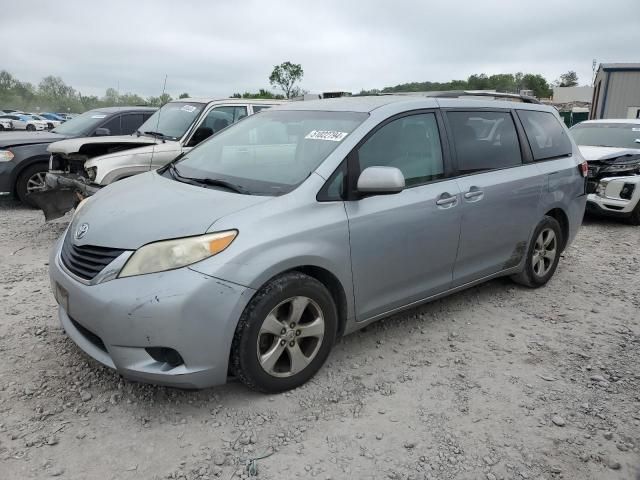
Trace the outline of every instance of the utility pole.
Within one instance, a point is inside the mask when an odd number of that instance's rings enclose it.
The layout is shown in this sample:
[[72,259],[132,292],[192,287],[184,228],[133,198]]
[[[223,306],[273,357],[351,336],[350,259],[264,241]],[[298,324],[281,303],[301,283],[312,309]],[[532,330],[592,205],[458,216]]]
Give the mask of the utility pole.
[[595,83],[596,71],[596,67],[597,63],[596,59],[593,59],[592,64],[592,79],[591,86],[593,87]]

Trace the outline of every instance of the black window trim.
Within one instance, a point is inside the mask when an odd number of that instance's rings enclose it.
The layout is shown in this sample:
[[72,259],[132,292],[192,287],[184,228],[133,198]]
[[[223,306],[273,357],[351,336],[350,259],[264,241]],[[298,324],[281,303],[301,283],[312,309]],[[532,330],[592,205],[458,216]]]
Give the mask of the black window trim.
[[[447,129],[447,137],[450,143],[449,147],[451,150],[451,161],[454,173],[451,177],[456,178],[461,178],[476,175],[486,174],[485,173],[522,167],[527,165],[533,161],[528,148],[522,147],[529,144],[523,142],[524,129],[519,129],[519,119],[516,120],[517,115],[515,114],[514,109],[508,108],[472,107],[447,107],[442,109],[444,121]],[[518,165],[482,170],[464,174],[460,174],[458,166],[457,152],[455,149],[455,143],[447,115],[448,112],[481,112],[504,113],[509,113],[515,126],[521,154],[521,163]]]
[[524,124],[523,124],[519,114],[520,111],[531,111],[549,114],[557,121],[561,129],[564,128],[558,120],[553,113],[541,110],[527,109],[514,109],[515,117],[517,118],[521,125],[525,140],[526,140],[531,156],[531,162],[536,163],[556,160],[565,158],[569,158],[573,156],[573,144],[572,147],[572,151],[567,154],[555,155],[538,159],[534,159],[533,149],[524,129]]
[[[386,118],[371,129],[367,133],[352,149],[329,177],[316,196],[317,202],[344,201],[356,201],[369,195],[360,194],[357,190],[357,182],[360,172],[358,153],[359,148],[365,143],[379,130],[388,124],[396,120],[407,117],[424,114],[434,114],[438,130],[441,148],[444,171],[444,177],[405,187],[403,191],[409,189],[450,180],[453,172],[451,168],[451,158],[447,136],[440,108],[428,108],[426,109],[419,109],[402,112]],[[345,164],[347,169],[341,198],[330,198],[328,194],[328,188],[338,174],[345,169]]]

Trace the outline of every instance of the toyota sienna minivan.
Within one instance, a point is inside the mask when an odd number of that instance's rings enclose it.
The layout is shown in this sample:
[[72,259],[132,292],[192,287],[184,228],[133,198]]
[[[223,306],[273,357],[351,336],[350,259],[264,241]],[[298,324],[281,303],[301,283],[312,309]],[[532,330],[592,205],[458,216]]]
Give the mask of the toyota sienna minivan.
[[464,98],[376,96],[289,103],[251,116],[224,130],[161,169],[117,182],[81,203],[68,228],[51,251],[50,274],[61,323],[74,342],[90,356],[129,379],[186,388],[201,388],[224,383],[231,374],[252,388],[268,393],[301,386],[321,368],[337,338],[385,316],[505,275],[531,288],[545,285],[555,272],[561,253],[575,237],[584,214],[586,165],[554,108],[534,103]]

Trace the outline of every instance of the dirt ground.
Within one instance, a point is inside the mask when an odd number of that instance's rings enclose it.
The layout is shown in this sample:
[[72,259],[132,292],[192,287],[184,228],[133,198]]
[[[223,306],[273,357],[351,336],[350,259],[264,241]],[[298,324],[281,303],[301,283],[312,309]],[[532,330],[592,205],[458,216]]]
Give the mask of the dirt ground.
[[65,335],[58,322],[47,274],[48,252],[54,240],[64,231],[65,221],[44,225],[41,213],[0,198],[0,480],[58,477],[68,479],[213,479],[248,478],[257,470],[258,479],[318,478],[323,479],[640,479],[640,228],[609,220],[587,220],[574,244],[565,253],[555,277],[544,289],[530,290],[500,279],[387,319],[340,340],[323,369],[310,383],[290,393],[269,396],[251,392],[239,383],[202,391],[183,391],[128,382],[84,355]]

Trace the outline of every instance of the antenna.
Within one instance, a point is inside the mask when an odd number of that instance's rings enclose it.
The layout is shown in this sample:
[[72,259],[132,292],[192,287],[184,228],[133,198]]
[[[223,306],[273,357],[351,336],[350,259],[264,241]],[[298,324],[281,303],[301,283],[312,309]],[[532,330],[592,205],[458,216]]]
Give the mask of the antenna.
[[[150,159],[149,170],[152,170],[153,158],[155,153],[155,149],[157,142],[157,138],[158,137],[154,136],[154,142],[152,147],[152,151]],[[158,115],[155,129],[153,130],[158,133],[159,124],[161,113],[162,106],[161,104],[158,111]],[[160,98],[160,103],[165,94],[167,79],[168,75],[166,73],[163,86],[162,94]],[[164,137],[162,142],[165,143]]]

